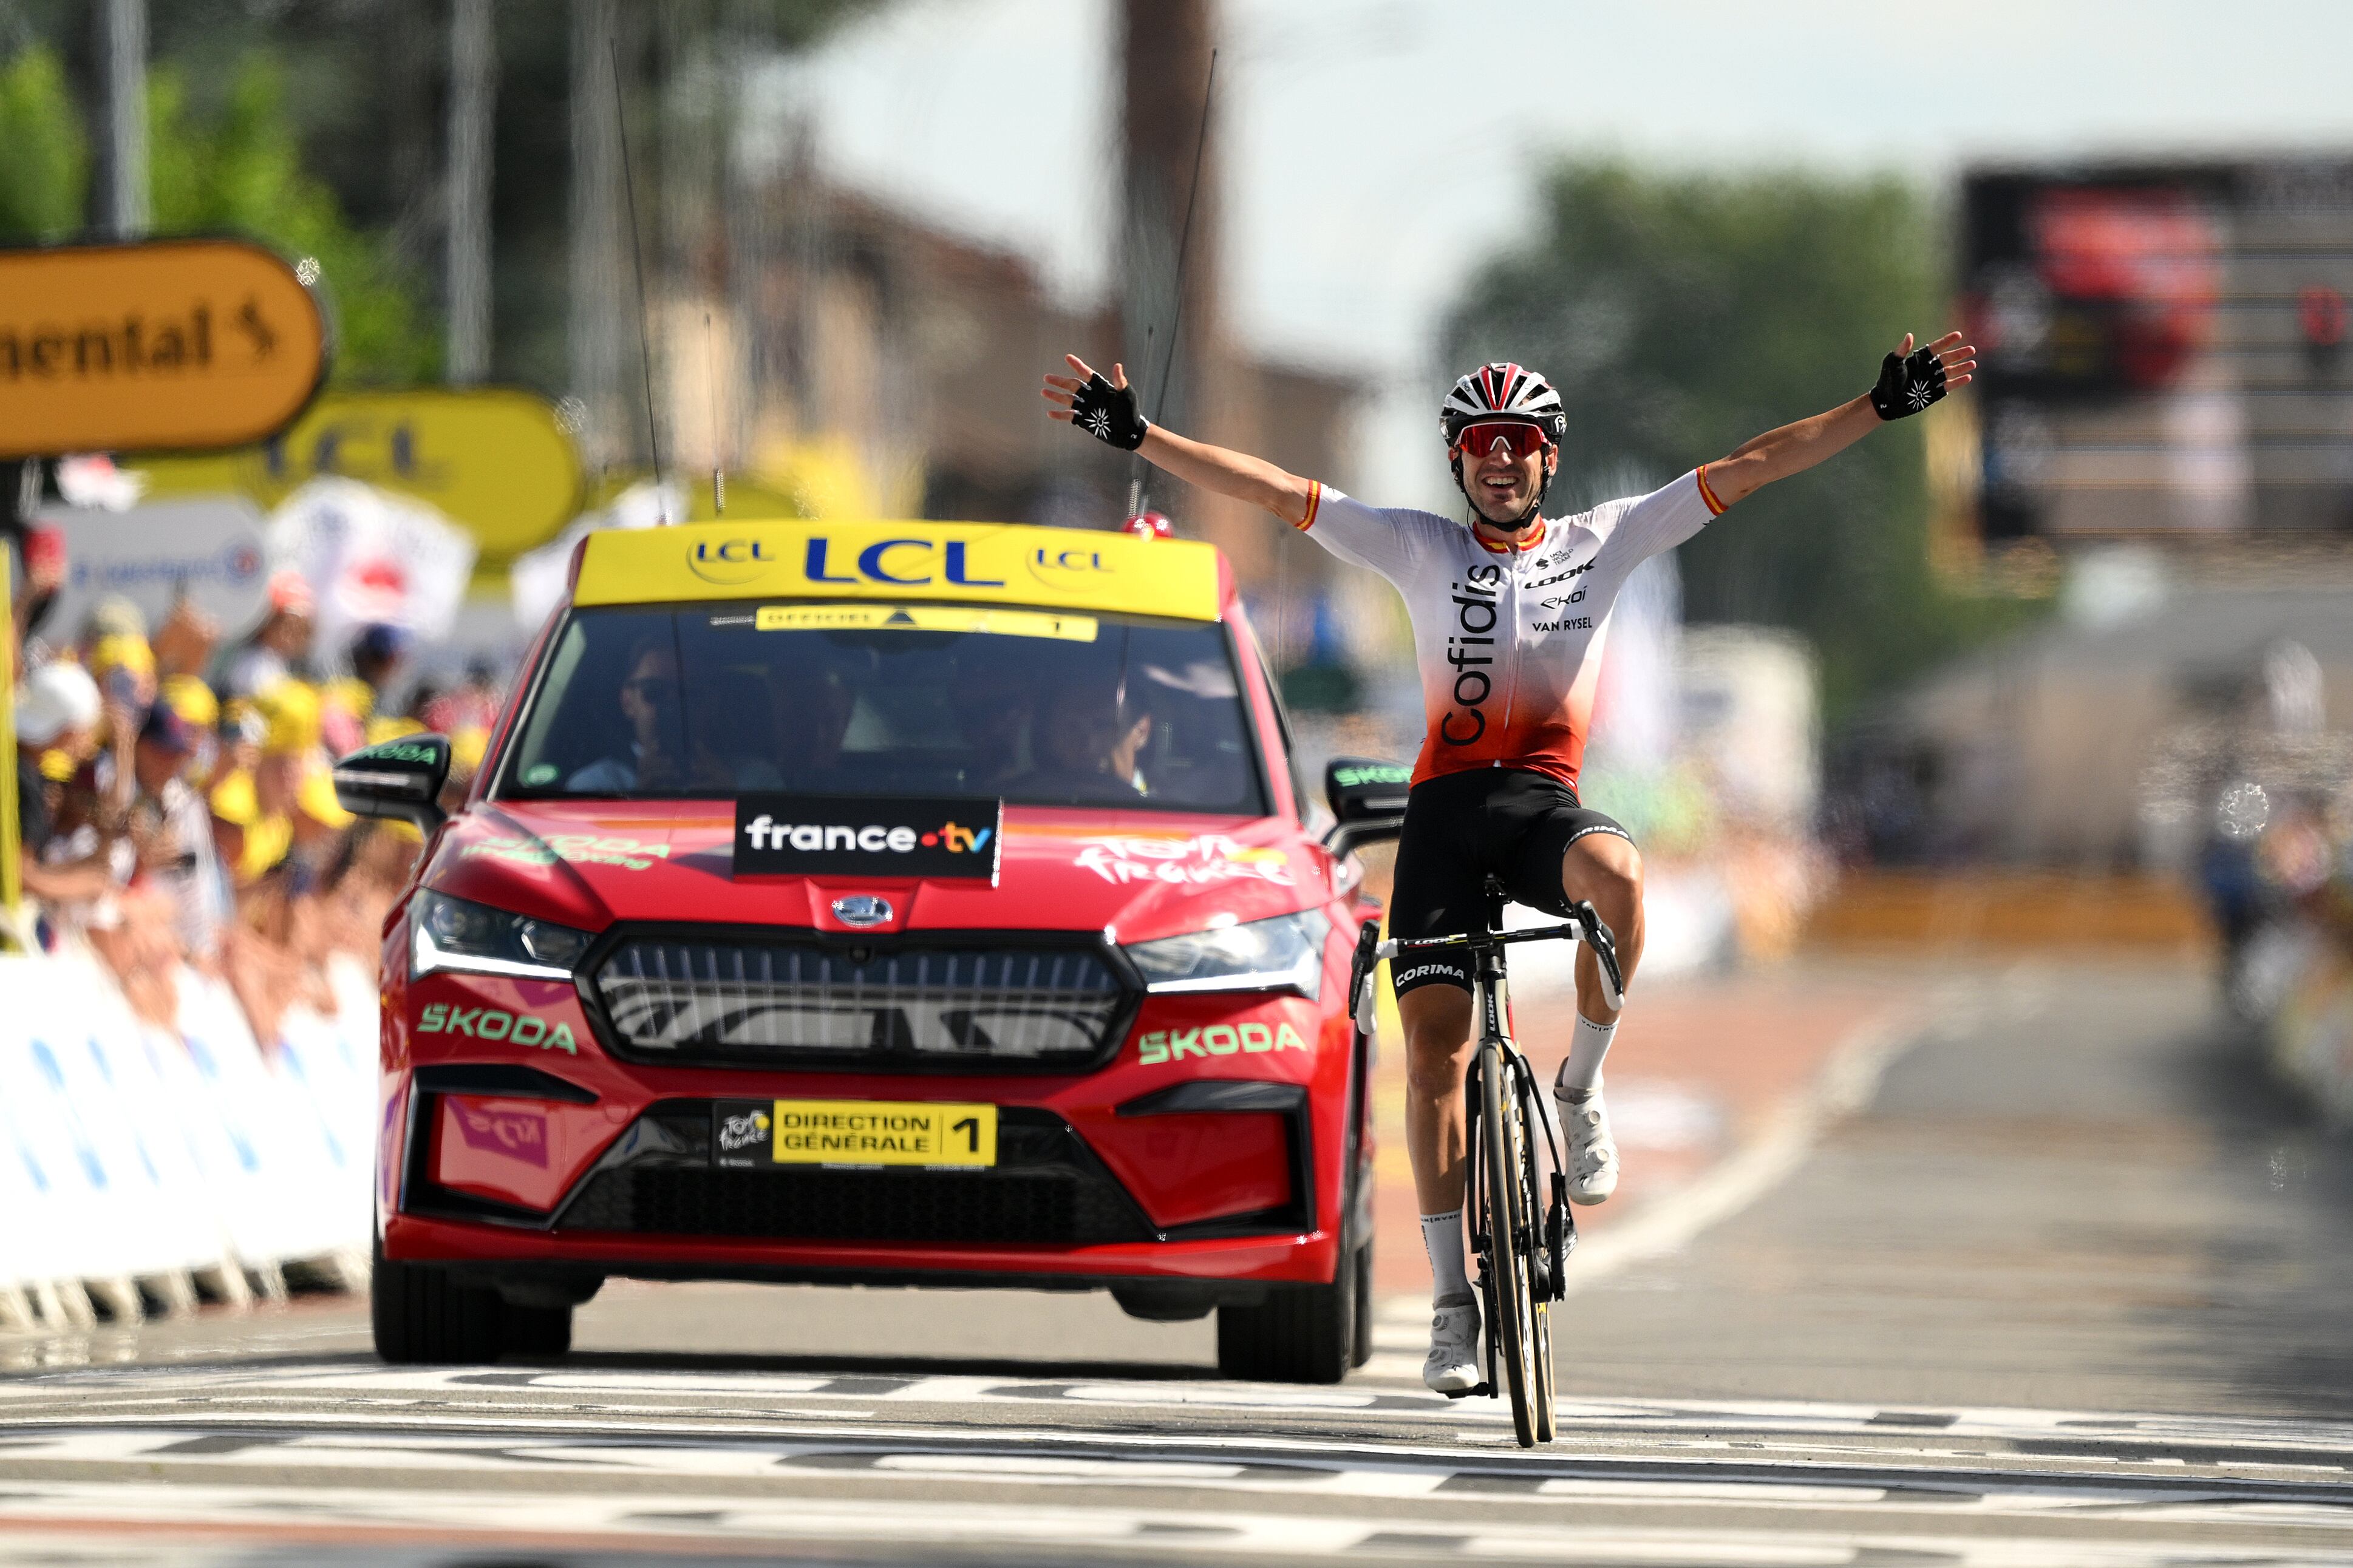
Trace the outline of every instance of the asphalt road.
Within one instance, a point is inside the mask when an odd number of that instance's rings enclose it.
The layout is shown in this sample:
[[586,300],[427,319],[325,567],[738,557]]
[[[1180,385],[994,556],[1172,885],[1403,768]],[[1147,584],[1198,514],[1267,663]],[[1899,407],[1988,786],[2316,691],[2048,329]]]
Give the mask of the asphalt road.
[[1336,1390],[1219,1383],[1207,1326],[1134,1323],[1103,1299],[615,1286],[581,1313],[575,1352],[550,1365],[388,1371],[366,1356],[363,1313],[340,1300],[55,1342],[0,1342],[0,1362],[52,1363],[0,1376],[0,1563],[602,1565],[687,1560],[1032,1563],[1293,1561],[1327,1555],[1440,1562],[2097,1564],[2353,1562],[2353,1152],[2312,1127],[2211,1021],[2204,977],[2179,964],[1919,973],[1925,1021],[1858,1113],[1829,1126],[1789,1172],[1677,1251],[1604,1270],[1599,1246],[1561,1327],[1563,1439],[1523,1454],[1495,1402],[1436,1400],[1418,1385],[1419,1304],[1392,1304],[1373,1365]]

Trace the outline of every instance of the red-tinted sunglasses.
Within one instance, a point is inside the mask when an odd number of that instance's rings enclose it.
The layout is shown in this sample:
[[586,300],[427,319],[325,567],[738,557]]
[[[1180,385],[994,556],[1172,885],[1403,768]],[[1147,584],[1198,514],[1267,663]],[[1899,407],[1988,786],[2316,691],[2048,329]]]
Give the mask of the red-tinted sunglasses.
[[1540,451],[1546,444],[1545,433],[1537,426],[1515,421],[1479,422],[1463,426],[1455,437],[1454,450],[1477,458],[1486,457],[1499,442],[1514,457],[1524,458]]

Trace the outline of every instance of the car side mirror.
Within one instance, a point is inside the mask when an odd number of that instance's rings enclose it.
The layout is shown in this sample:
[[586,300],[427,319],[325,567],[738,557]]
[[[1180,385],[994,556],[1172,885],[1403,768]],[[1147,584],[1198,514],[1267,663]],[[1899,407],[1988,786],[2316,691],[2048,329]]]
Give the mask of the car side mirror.
[[448,818],[438,801],[450,770],[451,744],[446,736],[426,733],[403,736],[352,753],[334,763],[332,780],[337,800],[343,809],[360,817],[409,821],[429,837]]
[[1335,858],[1343,858],[1363,845],[1395,838],[1402,828],[1411,770],[1405,766],[1376,759],[1343,756],[1331,759],[1325,769],[1325,796],[1337,823],[1325,837],[1324,845]]

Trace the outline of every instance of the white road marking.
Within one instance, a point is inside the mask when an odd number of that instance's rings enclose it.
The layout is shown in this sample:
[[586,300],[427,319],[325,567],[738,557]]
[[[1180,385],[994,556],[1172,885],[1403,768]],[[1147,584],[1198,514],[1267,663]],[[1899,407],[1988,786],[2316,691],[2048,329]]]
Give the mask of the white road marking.
[[[1807,1465],[1786,1465],[1772,1478],[1688,1474],[1712,1461],[1673,1461],[1682,1474],[1657,1474],[1669,1461],[1627,1460],[1623,1476],[1548,1475],[1533,1465],[1465,1467],[1460,1452],[1354,1450],[1322,1455],[1259,1455],[1229,1461],[1198,1458],[1202,1445],[1179,1433],[1153,1437],[1132,1453],[1010,1452],[1004,1437],[978,1433],[955,1443],[937,1434],[898,1450],[843,1438],[725,1442],[419,1433],[264,1432],[143,1427],[47,1432],[0,1438],[0,1468],[39,1462],[122,1466],[145,1479],[242,1466],[285,1471],[448,1472],[452,1479],[533,1471],[577,1476],[644,1473],[685,1481],[753,1478],[785,1485],[923,1478],[985,1484],[1273,1493],[1322,1498],[1424,1498],[1445,1491],[1450,1501],[1513,1508],[1530,1503],[1907,1514],[2044,1515],[2063,1512],[2151,1521],[2353,1526],[2353,1489],[2340,1501],[2219,1495],[2261,1484],[2223,1479],[2204,1483],[2010,1479],[1993,1487],[1958,1477],[1880,1468],[1881,1480],[1805,1479]],[[1541,1458],[1590,1471],[1597,1461],[1556,1452]]]
[[[223,1373],[189,1368],[107,1370],[0,1379],[0,1422],[26,1419],[26,1405],[68,1400],[78,1421],[164,1412],[266,1420],[278,1411],[312,1412],[326,1405],[351,1417],[414,1410],[438,1422],[466,1412],[525,1420],[683,1418],[709,1423],[865,1419],[912,1406],[1069,1407],[1347,1415],[1352,1420],[1497,1427],[1509,1424],[1508,1405],[1498,1399],[1446,1400],[1419,1388],[1358,1379],[1332,1389],[1212,1382],[1071,1381],[1014,1377],[765,1374],[512,1368],[387,1369],[357,1361],[345,1366]],[[1936,1442],[2065,1438],[2088,1460],[2113,1445],[2149,1450],[2175,1446],[2235,1450],[2223,1463],[2271,1465],[2264,1450],[2303,1450],[2282,1459],[2321,1475],[2331,1471],[2322,1456],[2353,1456],[2353,1423],[1993,1407],[1890,1406],[1841,1401],[1569,1399],[1558,1404],[1564,1438],[1644,1433],[1871,1437],[1873,1450],[1935,1453]],[[581,1396],[552,1407],[539,1397],[550,1393]]]
[[2343,1553],[2232,1546],[2200,1538],[2103,1541],[2081,1538],[1577,1526],[1496,1522],[1414,1524],[1314,1514],[896,1500],[886,1510],[851,1500],[798,1497],[488,1492],[404,1492],[372,1489],[76,1481],[11,1483],[0,1495],[0,1528],[23,1545],[44,1528],[209,1525],[233,1521],[258,1543],[278,1539],[364,1541],[370,1531],[433,1530],[458,1542],[596,1542],[603,1543],[832,1540],[903,1545],[983,1542],[1183,1552],[1194,1557],[1245,1554],[1320,1556],[1402,1551],[1478,1559],[1677,1563],[1709,1568],[1836,1567],[1879,1556],[1938,1560],[1968,1568],[2150,1568],[2188,1560],[2209,1565],[2349,1561]]

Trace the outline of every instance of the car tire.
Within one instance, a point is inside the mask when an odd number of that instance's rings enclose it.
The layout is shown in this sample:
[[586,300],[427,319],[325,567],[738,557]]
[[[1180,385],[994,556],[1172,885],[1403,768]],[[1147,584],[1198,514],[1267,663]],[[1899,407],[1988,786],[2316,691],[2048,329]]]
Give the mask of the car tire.
[[1340,1383],[1354,1363],[1352,1344],[1360,1315],[1357,1305],[1361,1270],[1357,1260],[1367,1248],[1342,1258],[1333,1283],[1320,1285],[1271,1287],[1264,1302],[1250,1306],[1224,1305],[1218,1311],[1218,1357],[1220,1374],[1233,1380],[1326,1384]]
[[376,1241],[370,1283],[372,1328],[377,1354],[389,1364],[491,1363],[500,1358],[505,1306],[492,1290],[460,1287],[443,1268],[387,1259]]
[[569,1307],[519,1306],[512,1302],[502,1302],[501,1344],[505,1353],[536,1359],[558,1358],[568,1352],[572,1341],[573,1310]]

